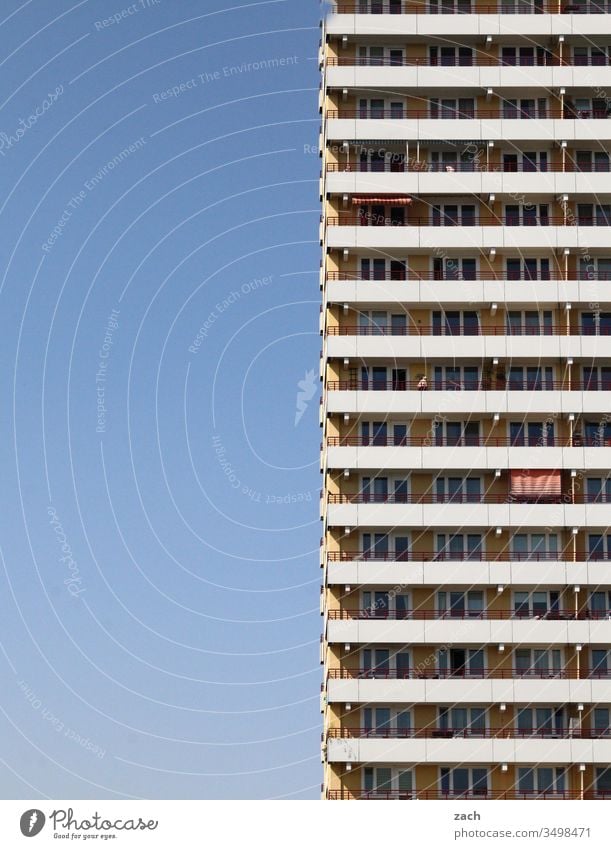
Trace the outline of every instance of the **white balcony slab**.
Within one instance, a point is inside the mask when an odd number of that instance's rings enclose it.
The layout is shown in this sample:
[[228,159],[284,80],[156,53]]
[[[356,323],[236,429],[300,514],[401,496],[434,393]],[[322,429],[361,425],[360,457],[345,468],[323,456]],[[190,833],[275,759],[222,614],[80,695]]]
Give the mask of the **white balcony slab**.
[[611,584],[611,562],[588,563],[579,561],[570,563],[552,561],[512,562],[467,561],[453,562],[406,562],[360,561],[328,562],[326,574],[328,585],[374,586],[385,587],[399,584],[409,586],[471,587],[476,585],[489,586],[535,586],[558,587],[570,585],[595,586]]
[[376,619],[354,620],[330,620],[327,624],[327,638],[330,643],[371,644],[422,644],[443,645],[449,641],[462,645],[553,645],[607,643],[611,642],[611,620],[602,620],[594,622],[583,620],[538,620],[534,619],[506,620],[455,619],[407,620]]
[[551,67],[527,66],[406,66],[327,66],[327,85],[332,88],[383,89],[396,91],[403,88],[437,89],[473,89],[500,88],[551,89],[561,87],[611,87],[611,66],[573,66]]
[[[607,142],[611,140],[611,122],[604,119],[511,119],[489,118],[457,119],[382,119],[336,118],[327,118],[326,135],[328,140],[335,141],[369,139],[374,140],[378,139],[408,141],[418,138],[422,140],[452,139],[480,141],[519,142],[548,140],[550,144],[559,138],[568,142],[584,140]],[[461,16],[452,16],[454,21],[460,20]]]
[[[533,303],[539,307],[548,304],[571,303],[574,309],[581,305],[587,306],[592,303],[601,304],[611,304],[611,285],[607,282],[565,281],[504,281],[500,280],[482,281],[421,281],[417,280],[397,281],[331,280],[326,284],[326,299],[328,303],[369,305],[390,304],[399,302],[438,308],[441,302],[445,305],[470,303],[474,305],[496,303],[528,306]],[[587,356],[589,352],[588,345],[598,345],[599,337],[589,337],[582,340],[582,348]]]
[[528,36],[579,35],[594,36],[601,32],[601,16],[596,14],[573,15],[543,14],[489,14],[455,15],[405,14],[400,15],[334,14],[327,18],[325,29],[331,35],[378,35],[389,31],[398,36],[422,35],[447,36],[479,34],[484,37],[488,35]]
[[506,527],[539,529],[543,527],[573,527],[606,528],[609,523],[610,506],[605,504],[511,504],[507,503],[491,504],[332,504],[327,505],[327,522],[330,527],[365,527],[370,529],[400,527],[426,528],[461,527],[473,528],[492,527]]
[[326,241],[329,248],[338,249],[379,249],[398,250],[444,248],[455,250],[463,250],[483,248],[533,249],[549,251],[558,248],[606,249],[611,238],[611,227],[563,226],[508,227],[504,226],[395,226],[355,226],[328,224]]
[[[420,392],[416,390],[398,391],[358,391],[328,390],[327,406],[330,413],[358,413],[363,415],[372,413],[405,414],[409,413],[434,416],[440,413],[451,415],[463,413],[481,414],[508,413],[538,415],[551,413],[566,414],[581,412],[607,414],[609,409],[609,392],[521,391],[434,391]],[[608,449],[595,447],[584,449],[564,449],[571,452],[583,452],[571,456],[587,460],[589,465],[572,468],[603,468],[611,459],[611,453],[603,455]],[[595,455],[603,465],[596,465]]]
[[397,358],[422,359],[473,358],[478,359],[498,357],[527,360],[549,358],[586,358],[603,357],[611,360],[611,336],[564,336],[560,335],[514,336],[501,335],[503,328],[502,317],[499,321],[499,335],[461,336],[449,336],[417,335],[415,328],[413,334],[400,335],[330,335],[327,339],[327,356],[331,358]]
[[401,680],[381,679],[329,679],[327,686],[327,701],[356,704],[377,702],[384,704],[427,703],[433,704],[522,703],[544,704],[573,702],[588,704],[609,701],[610,682],[606,680],[548,679],[491,679],[412,679]]
[[398,739],[370,738],[329,738],[327,745],[327,758],[329,762],[404,764],[439,763],[542,763],[551,764],[582,763],[606,763],[611,755],[611,741],[606,739],[590,739],[551,737],[545,739],[531,738],[513,738],[509,736],[486,738],[482,737],[426,738],[415,737]]
[[411,172],[405,173],[357,172],[353,163],[351,172],[330,172],[327,176],[326,191],[332,194],[371,194],[400,193],[420,195],[427,194],[439,195],[456,194],[510,194],[546,195],[552,193],[589,194],[594,193],[598,195],[611,193],[611,173],[563,173],[559,172],[507,173],[494,170],[494,165],[489,172]]

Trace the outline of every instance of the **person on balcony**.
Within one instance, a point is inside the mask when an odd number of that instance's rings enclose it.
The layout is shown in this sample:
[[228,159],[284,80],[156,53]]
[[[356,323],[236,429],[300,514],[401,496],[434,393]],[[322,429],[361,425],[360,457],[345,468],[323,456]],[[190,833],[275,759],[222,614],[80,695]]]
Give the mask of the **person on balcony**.
[[418,390],[423,391],[428,390],[428,380],[426,375],[422,375],[417,385]]

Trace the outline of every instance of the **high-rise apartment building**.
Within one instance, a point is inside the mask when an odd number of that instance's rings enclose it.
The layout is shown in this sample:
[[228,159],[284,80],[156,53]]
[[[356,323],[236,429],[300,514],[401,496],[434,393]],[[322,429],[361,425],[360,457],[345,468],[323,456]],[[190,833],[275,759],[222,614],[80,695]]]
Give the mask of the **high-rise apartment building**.
[[611,5],[607,0],[341,0],[324,23],[321,47],[322,87],[321,266],[323,539],[321,544],[323,637],[321,641],[324,798],[603,798],[611,795]]

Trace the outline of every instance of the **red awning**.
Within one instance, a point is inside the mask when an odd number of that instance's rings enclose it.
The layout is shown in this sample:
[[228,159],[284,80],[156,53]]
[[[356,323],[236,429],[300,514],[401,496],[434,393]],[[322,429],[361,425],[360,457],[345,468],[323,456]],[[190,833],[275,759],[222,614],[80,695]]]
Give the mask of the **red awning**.
[[384,197],[366,197],[361,196],[357,197],[352,197],[352,205],[378,204],[398,206],[399,205],[409,205],[413,202],[411,197],[401,196],[403,197],[394,197],[390,196]]
[[510,491],[512,495],[526,495],[557,496],[561,495],[561,472],[554,470],[511,470],[510,475]]

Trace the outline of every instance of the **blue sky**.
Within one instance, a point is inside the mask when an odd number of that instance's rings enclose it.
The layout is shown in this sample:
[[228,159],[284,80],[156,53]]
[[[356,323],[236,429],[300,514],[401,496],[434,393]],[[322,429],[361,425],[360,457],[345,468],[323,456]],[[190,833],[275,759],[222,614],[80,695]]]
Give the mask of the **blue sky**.
[[318,493],[319,400],[318,77],[319,5],[301,0],[239,4],[209,0],[82,0],[4,1],[0,21],[0,172],[2,203],[0,346],[2,521],[0,574],[1,704],[0,796],[7,798],[317,798],[320,782]]

